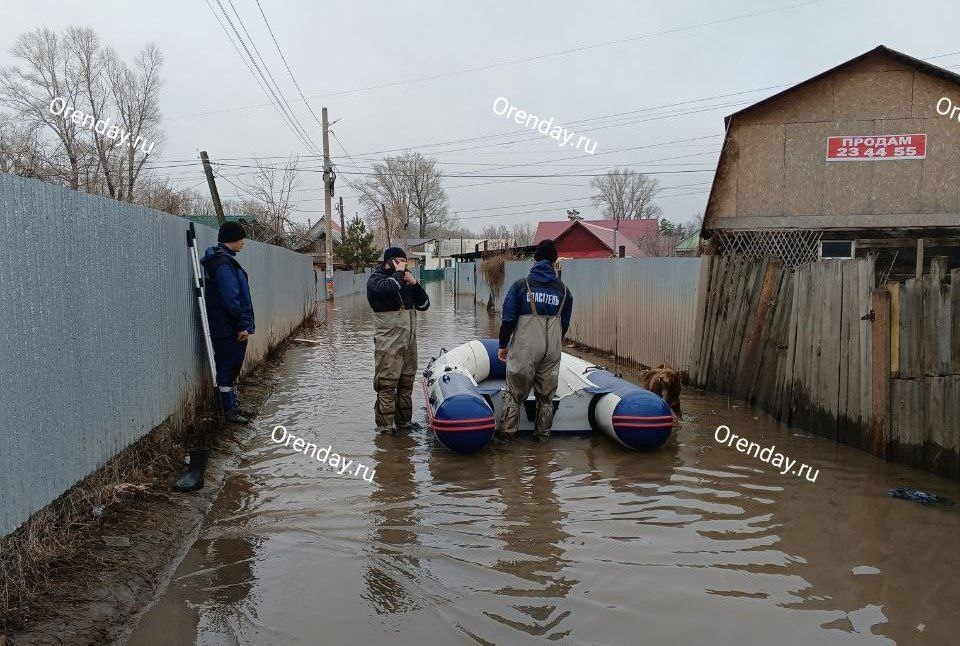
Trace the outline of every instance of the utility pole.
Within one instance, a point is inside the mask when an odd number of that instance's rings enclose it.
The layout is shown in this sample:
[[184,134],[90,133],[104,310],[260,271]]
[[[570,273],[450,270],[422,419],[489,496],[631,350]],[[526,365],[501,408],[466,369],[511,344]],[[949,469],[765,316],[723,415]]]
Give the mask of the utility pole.
[[342,194],[339,198],[338,207],[340,217],[341,235],[341,239],[344,239],[345,235],[345,224]]
[[201,151],[200,156],[213,202],[217,215],[219,225],[223,225],[226,222],[223,209],[210,162],[208,156],[207,151]]
[[613,244],[614,248],[613,250],[615,258],[619,257],[619,250],[617,244],[617,236],[619,225],[619,213],[615,217],[615,226],[613,234]]
[[325,197],[324,201],[326,222],[325,231],[325,246],[326,266],[325,273],[327,296],[327,301],[332,301],[334,296],[333,252],[331,203],[332,193],[332,171],[329,153],[329,128],[327,107],[322,107],[322,141],[324,160],[324,170],[323,175],[325,190]]

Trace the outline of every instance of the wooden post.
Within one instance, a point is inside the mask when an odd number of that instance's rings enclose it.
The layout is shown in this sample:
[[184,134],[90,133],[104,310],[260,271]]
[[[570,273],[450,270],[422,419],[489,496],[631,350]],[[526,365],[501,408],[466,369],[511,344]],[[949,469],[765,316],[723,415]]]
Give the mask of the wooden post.
[[884,287],[871,291],[871,305],[874,316],[872,324],[872,372],[871,395],[870,434],[869,450],[875,455],[882,458],[887,458],[889,440],[890,374],[891,347],[890,338],[893,327],[891,323],[891,293]]
[[890,335],[889,333],[890,345],[889,353],[890,360],[889,367],[891,375],[898,376],[900,369],[900,321],[901,283],[888,283],[887,286],[890,296]]
[[208,156],[207,151],[201,151],[200,155],[205,174],[218,220],[218,224],[222,226],[225,222],[225,217],[223,209],[210,162]]
[[919,278],[923,275],[924,259],[924,238],[918,238],[917,241],[915,274],[915,278]]

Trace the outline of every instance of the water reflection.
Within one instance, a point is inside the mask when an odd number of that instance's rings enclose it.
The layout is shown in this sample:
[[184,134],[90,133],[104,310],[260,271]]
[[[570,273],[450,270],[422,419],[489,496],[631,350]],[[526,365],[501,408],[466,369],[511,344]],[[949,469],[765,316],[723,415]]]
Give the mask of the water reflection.
[[[688,418],[675,441],[652,453],[628,453],[605,437],[555,438],[544,446],[525,439],[471,456],[452,455],[421,434],[398,438],[373,433],[372,345],[369,310],[360,298],[338,300],[325,327],[312,333],[322,344],[291,349],[267,414],[377,470],[374,483],[334,475],[273,447],[268,439],[251,442],[168,590],[142,621],[135,644],[391,644],[541,644],[546,640],[569,644],[951,644],[958,628],[960,508],[930,508],[885,498],[886,487],[901,484],[930,489],[960,500],[960,486],[816,438],[796,435],[763,416],[717,396],[687,393],[683,406]],[[496,323],[467,296],[455,299],[430,285],[432,306],[419,327],[421,368],[443,346],[493,335]],[[781,473],[714,441],[713,429],[722,422],[741,435],[822,470],[816,483]],[[422,420],[422,391],[414,389],[415,414]]]
[[376,465],[375,483],[377,488],[370,497],[374,504],[370,511],[375,519],[370,539],[371,553],[363,576],[367,589],[363,597],[379,615],[418,609],[422,607],[415,594],[411,592],[420,564],[413,547],[418,544],[415,473],[412,457],[416,440],[413,436],[397,437],[380,434],[375,439],[374,461]]

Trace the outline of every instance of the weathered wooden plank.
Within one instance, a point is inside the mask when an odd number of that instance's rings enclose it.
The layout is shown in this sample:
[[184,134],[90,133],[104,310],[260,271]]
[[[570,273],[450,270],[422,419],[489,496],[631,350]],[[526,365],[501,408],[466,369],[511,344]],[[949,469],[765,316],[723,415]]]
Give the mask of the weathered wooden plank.
[[[940,316],[939,309],[939,272],[933,271],[922,278],[923,297],[921,321],[922,337],[920,348],[920,375],[929,376],[938,374],[937,368],[939,353],[939,332],[937,328]],[[935,270],[935,263],[931,262],[931,270]]]
[[700,361],[701,366],[699,379],[697,385],[704,387],[708,386],[710,372],[712,368],[711,356],[716,342],[718,309],[723,292],[726,288],[726,272],[729,261],[728,256],[721,256],[713,264],[713,274],[709,295],[705,320],[704,339]]
[[926,407],[924,401],[923,383],[915,379],[892,379],[891,384],[891,453],[895,461],[918,467],[922,467],[923,457],[923,448],[926,438]]
[[787,352],[782,379],[782,387],[779,419],[785,423],[794,424],[793,410],[792,406],[794,398],[794,384],[797,372],[797,335],[800,306],[799,277],[795,270],[790,272],[789,291],[791,303],[787,336]]
[[773,300],[773,293],[779,274],[780,263],[775,261],[766,261],[756,267],[757,271],[762,272],[757,300],[744,327],[743,341],[739,355],[740,358],[734,378],[734,392],[748,399],[753,398],[752,385],[762,362],[764,349],[762,341],[769,322],[770,307]]
[[777,415],[777,411],[771,411],[771,404],[777,385],[777,380],[785,355],[785,346],[780,342],[783,336],[782,329],[785,318],[781,294],[786,274],[777,262],[770,290],[769,301],[767,305],[766,321],[759,342],[760,351],[747,386],[754,404]]
[[949,373],[960,375],[960,269],[951,270],[950,301],[951,320],[950,333],[948,342],[950,347],[950,364]]
[[851,421],[857,414],[851,386],[851,374],[856,369],[854,357],[859,355],[859,348],[851,347],[855,343],[859,343],[859,338],[853,335],[858,326],[853,321],[860,305],[856,302],[855,270],[855,261],[847,261],[840,264],[840,327],[838,361],[838,391],[836,416],[837,434],[837,441],[847,444],[851,443],[852,438],[847,436]]
[[869,441],[863,445],[875,455],[885,459],[888,454],[890,411],[890,375],[888,370],[890,351],[889,339],[891,327],[890,315],[891,301],[889,290],[881,288],[872,291],[871,300],[874,317],[872,324],[872,337],[871,350],[872,356],[871,375],[872,379],[870,428]]
[[890,371],[892,375],[899,376],[900,370],[900,333],[901,283],[894,282],[887,285],[891,300],[890,309]]
[[922,279],[911,278],[905,281],[901,291],[899,319],[900,327],[899,341],[900,349],[900,376],[904,378],[919,378],[922,374],[922,342],[923,332],[922,328],[923,304],[923,286]]
[[744,359],[743,351],[748,329],[752,326],[759,304],[760,292],[759,288],[762,278],[765,262],[761,260],[752,260],[748,263],[744,284],[744,291],[740,298],[740,303],[734,321],[729,351],[728,368],[726,375],[731,392],[738,396],[744,396],[743,392],[737,389],[737,383],[736,379]]
[[[872,293],[876,283],[874,257],[872,256],[858,262],[858,285],[861,316],[859,322],[858,388],[860,405],[860,415],[858,421],[860,439],[857,444],[861,448],[869,447],[870,431],[870,424],[872,416],[873,364],[872,342],[873,326],[869,313],[873,310],[872,303]],[[886,370],[889,363],[888,359],[882,367]]]
[[819,401],[820,405],[819,409],[820,413],[818,423],[825,437],[831,437],[838,442],[838,420],[840,389],[840,363],[843,359],[840,344],[840,328],[843,316],[843,279],[842,268],[846,261],[832,260],[825,263],[822,287],[827,305],[819,315],[822,323],[820,339],[819,370],[822,387]]
[[711,272],[715,255],[702,255],[700,259],[696,305],[693,337],[688,358],[688,378],[694,383],[699,383],[700,362],[702,354],[702,348],[705,341],[704,335],[706,308],[709,296]]
[[784,271],[783,280],[778,308],[782,313],[781,335],[778,342],[783,349],[784,357],[778,370],[774,395],[774,404],[777,410],[777,416],[780,421],[788,422],[790,416],[789,403],[792,396],[793,356],[795,326],[794,287],[795,273]]
[[953,439],[949,430],[949,418],[956,416],[956,410],[949,413],[946,408],[950,378],[935,376],[923,379],[926,395],[925,401],[926,405],[925,431],[926,439],[924,450],[923,468],[941,475],[949,476],[955,466],[952,457],[951,444]]

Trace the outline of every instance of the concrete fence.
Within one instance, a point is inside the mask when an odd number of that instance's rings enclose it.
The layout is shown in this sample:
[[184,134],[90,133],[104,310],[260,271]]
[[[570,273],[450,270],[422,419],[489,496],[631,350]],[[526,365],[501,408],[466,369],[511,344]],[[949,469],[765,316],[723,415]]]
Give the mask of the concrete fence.
[[[210,377],[202,349],[185,234],[190,223],[182,218],[5,174],[0,174],[0,324],[4,337],[0,359],[0,536],[8,534],[29,517],[167,418],[183,412]],[[248,365],[258,360],[305,319],[323,285],[308,256],[249,240],[238,258],[249,273],[257,327],[248,349]],[[215,243],[216,231],[197,225],[200,249]]]

